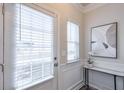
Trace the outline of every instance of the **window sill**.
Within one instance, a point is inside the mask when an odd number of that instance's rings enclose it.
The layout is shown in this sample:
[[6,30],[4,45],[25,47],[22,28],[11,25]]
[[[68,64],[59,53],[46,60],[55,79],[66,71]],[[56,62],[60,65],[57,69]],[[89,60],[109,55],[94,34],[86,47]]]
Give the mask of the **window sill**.
[[81,60],[79,59],[74,59],[76,60],[71,60],[67,61],[67,64],[79,62]]
[[42,80],[40,80],[36,82],[29,84],[23,87],[18,88],[15,90],[24,90],[34,86],[41,83],[45,82],[54,78],[54,76],[51,76]]

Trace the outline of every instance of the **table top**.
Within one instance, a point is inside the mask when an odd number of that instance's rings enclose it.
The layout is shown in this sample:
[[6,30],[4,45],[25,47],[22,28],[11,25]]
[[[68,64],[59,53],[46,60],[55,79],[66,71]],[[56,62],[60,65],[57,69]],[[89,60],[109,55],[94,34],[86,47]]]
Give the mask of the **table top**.
[[120,71],[118,71],[110,69],[103,68],[92,66],[94,67],[82,66],[85,68],[98,71],[110,74],[120,76],[124,76],[124,72]]

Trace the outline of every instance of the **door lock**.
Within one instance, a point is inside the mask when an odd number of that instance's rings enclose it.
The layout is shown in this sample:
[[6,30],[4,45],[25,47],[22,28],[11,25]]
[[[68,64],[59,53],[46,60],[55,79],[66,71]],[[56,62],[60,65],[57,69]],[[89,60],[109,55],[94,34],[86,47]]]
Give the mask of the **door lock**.
[[55,62],[57,59],[57,57],[54,57]]

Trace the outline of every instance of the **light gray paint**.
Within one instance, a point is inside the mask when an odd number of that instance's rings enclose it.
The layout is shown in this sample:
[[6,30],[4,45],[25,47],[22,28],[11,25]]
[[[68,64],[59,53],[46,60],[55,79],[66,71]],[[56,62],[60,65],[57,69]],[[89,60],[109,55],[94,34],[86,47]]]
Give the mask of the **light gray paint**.
[[[118,58],[116,59],[103,58],[99,58],[95,57],[93,58],[96,63],[103,62],[101,61],[105,62],[109,62],[112,66],[113,63],[120,63],[124,64],[124,30],[123,32],[124,28],[124,12],[122,12],[124,8],[124,4],[107,4],[107,5],[100,7],[92,11],[86,13],[84,17],[85,21],[85,46],[84,44],[85,48],[84,47],[85,51],[85,58],[86,60],[88,56],[88,52],[90,49],[90,43],[89,45],[90,35],[91,27],[94,27],[95,26],[104,24],[114,22],[118,22]],[[110,75],[109,75],[102,73],[94,71],[91,71],[90,74],[90,83],[95,86],[101,89],[113,89],[113,77]],[[123,86],[123,79],[121,77],[117,77],[117,86],[118,84],[117,88],[120,89],[124,88],[123,87],[122,84]],[[105,65],[103,64],[102,66],[104,67]],[[115,68],[117,67],[115,66],[114,66]]]

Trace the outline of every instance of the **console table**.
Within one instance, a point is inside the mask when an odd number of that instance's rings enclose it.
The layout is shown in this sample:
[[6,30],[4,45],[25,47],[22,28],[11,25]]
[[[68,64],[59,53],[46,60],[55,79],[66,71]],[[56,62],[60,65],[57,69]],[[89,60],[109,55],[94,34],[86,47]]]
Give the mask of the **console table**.
[[[105,73],[113,75],[113,79],[114,89],[116,90],[117,89],[117,85],[116,82],[117,84],[116,76],[124,77],[124,72],[118,71],[113,70],[104,68],[96,67],[95,66],[93,67],[83,66],[83,74],[84,78],[82,79],[84,79],[84,83],[88,90],[89,86],[89,70],[93,70]],[[124,89],[124,84],[123,87]]]

